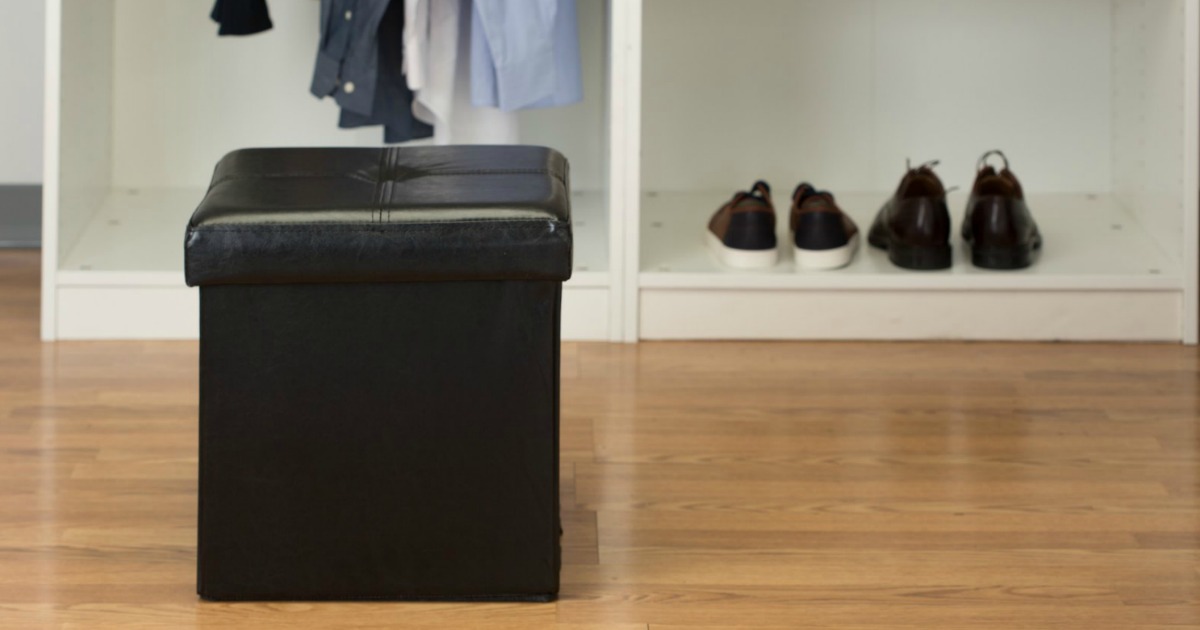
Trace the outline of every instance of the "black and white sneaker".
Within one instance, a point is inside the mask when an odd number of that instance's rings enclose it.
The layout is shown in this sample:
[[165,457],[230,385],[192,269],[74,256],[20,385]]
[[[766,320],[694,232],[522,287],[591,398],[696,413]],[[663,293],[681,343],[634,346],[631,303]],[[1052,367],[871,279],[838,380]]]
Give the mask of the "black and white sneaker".
[[792,239],[797,270],[831,270],[845,267],[851,263],[858,249],[860,240],[859,229],[853,220],[839,208],[832,193],[817,190],[808,183],[800,185],[794,193],[790,216],[790,231]]
[[723,265],[737,269],[768,269],[774,267],[778,261],[775,211],[771,198],[770,186],[765,182],[759,181],[748,191],[739,192],[715,213],[708,225],[706,237],[710,249]]

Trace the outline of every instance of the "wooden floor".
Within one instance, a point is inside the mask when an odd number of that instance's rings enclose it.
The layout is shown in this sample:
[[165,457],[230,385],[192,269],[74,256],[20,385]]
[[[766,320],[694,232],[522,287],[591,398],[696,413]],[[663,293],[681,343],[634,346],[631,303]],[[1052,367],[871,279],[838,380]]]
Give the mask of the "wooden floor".
[[561,602],[546,605],[444,604],[211,604],[195,597],[196,343],[39,343],[36,339],[37,260],[30,254],[0,253],[0,628],[370,627],[507,628],[834,628],[857,629],[1000,628],[1159,629],[1200,626],[1200,469],[1198,353],[1179,346],[915,344],[721,344],[567,345],[563,351],[563,474],[566,558]]

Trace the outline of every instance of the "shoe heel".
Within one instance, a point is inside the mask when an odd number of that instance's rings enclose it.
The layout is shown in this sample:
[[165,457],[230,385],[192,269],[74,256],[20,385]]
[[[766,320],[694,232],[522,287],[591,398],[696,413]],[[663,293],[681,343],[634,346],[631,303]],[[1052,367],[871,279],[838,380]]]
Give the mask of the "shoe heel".
[[975,267],[996,270],[1016,270],[1028,268],[1033,264],[1036,251],[1034,247],[1016,247],[1018,248],[1001,249],[989,248],[972,250],[972,262]]
[[843,246],[836,248],[824,250],[812,250],[798,247],[794,248],[794,263],[798,271],[826,271],[844,268],[852,263],[859,246],[859,236],[855,235]]
[[898,245],[892,242],[888,249],[888,256],[891,262],[900,267],[913,270],[941,270],[950,268],[952,264],[952,249],[951,245],[939,246],[927,246],[919,247]]

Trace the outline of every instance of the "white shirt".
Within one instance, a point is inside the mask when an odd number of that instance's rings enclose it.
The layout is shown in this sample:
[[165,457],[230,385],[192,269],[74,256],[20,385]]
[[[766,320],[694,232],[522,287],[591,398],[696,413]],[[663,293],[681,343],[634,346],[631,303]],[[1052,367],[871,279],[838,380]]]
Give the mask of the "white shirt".
[[415,118],[435,126],[434,144],[515,144],[520,141],[517,114],[489,107],[471,106],[471,72],[470,65],[472,0],[405,0],[406,21],[404,34],[406,82],[415,93],[413,111]]

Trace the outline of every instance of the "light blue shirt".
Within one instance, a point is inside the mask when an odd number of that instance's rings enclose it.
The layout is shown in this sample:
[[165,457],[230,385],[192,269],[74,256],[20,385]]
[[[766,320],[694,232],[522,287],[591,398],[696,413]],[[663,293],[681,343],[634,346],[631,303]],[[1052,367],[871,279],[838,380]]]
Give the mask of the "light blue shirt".
[[473,0],[471,40],[471,101],[475,107],[495,107],[505,111],[569,105],[582,100],[581,61],[575,0]]

